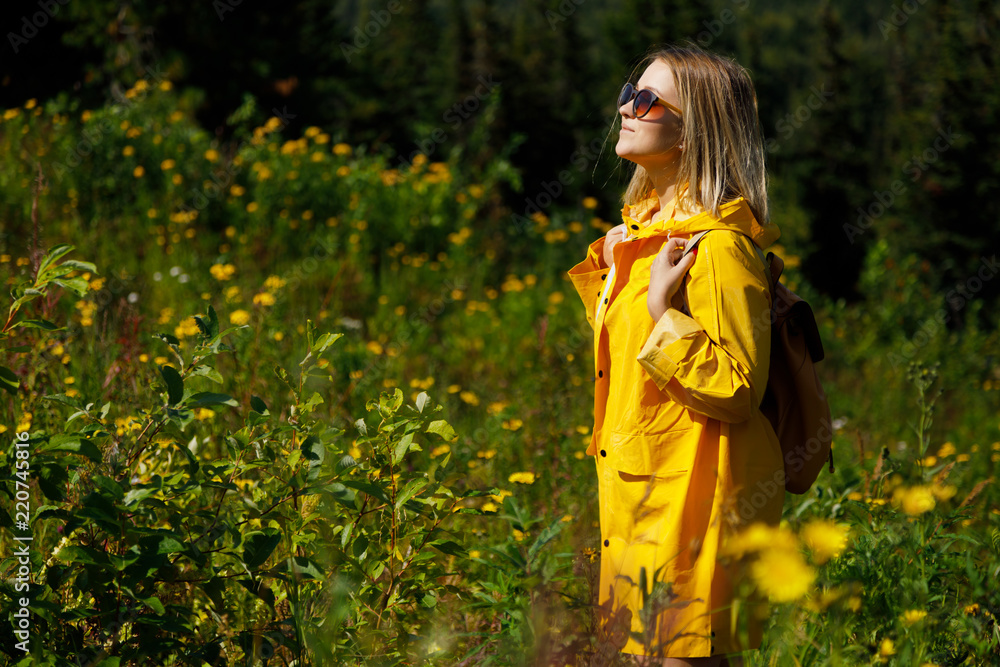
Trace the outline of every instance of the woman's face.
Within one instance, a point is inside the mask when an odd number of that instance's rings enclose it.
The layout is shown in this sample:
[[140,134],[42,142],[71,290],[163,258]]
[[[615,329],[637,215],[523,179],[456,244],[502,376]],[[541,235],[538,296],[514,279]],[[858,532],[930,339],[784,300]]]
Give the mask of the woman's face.
[[[681,138],[682,122],[676,112],[656,103],[643,118],[634,118],[632,100],[618,108],[622,118],[620,135],[616,147],[616,155],[634,162],[646,169],[651,175],[675,162],[680,154],[677,145]],[[661,99],[679,108],[681,104],[676,91],[670,67],[663,60],[656,60],[647,68],[637,82],[637,90],[649,89]]]

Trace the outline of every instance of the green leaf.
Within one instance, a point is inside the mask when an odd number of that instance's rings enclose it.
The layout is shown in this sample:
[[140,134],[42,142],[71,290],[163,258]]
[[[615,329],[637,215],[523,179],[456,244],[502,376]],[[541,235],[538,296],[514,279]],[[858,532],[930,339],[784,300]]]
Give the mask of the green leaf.
[[407,501],[413,497],[428,484],[428,480],[424,478],[418,478],[410,481],[404,488],[397,498],[395,508],[397,510]]
[[418,412],[422,413],[425,406],[429,400],[429,395],[425,392],[421,392],[417,397],[415,402]]
[[179,346],[179,340],[174,336],[168,333],[158,333],[153,336],[161,339],[169,345],[174,346]]
[[542,548],[556,537],[561,531],[564,525],[561,518],[554,521],[548,526],[541,531],[538,537],[528,550],[528,562],[531,563]]
[[99,275],[95,265],[90,262],[75,260],[64,260],[59,266],[60,269],[76,270],[94,273]]
[[226,405],[238,407],[239,403],[232,397],[226,394],[207,392],[199,392],[190,396],[186,404],[192,407],[200,407],[212,405]]
[[307,402],[301,405],[301,410],[303,414],[309,414],[314,410],[316,406],[324,402],[324,400],[318,392],[314,392],[313,394]]
[[65,279],[53,279],[51,282],[75,293],[76,295],[81,297],[85,295],[89,288],[87,281],[80,277],[75,278]]
[[205,377],[221,385],[224,381],[220,373],[215,369],[205,365],[199,365],[190,371],[189,376],[196,376]]
[[315,436],[310,435],[303,440],[300,448],[303,456],[315,466],[322,464],[325,457],[325,449],[322,442]]
[[167,385],[168,389],[168,405],[177,405],[183,398],[183,381],[178,371],[171,366],[165,365],[159,367],[162,376]]
[[21,345],[8,348],[4,351],[15,353],[22,353],[31,351],[32,347],[29,345]]
[[19,385],[19,381],[16,375],[8,368],[0,366],[0,387],[12,394],[16,394]]
[[68,244],[60,244],[50,249],[42,259],[39,266],[38,274],[41,275],[56,261],[60,258],[71,252],[75,249],[75,246]]
[[394,449],[393,453],[392,462],[394,465],[399,463],[403,458],[409,449],[413,441],[414,434],[411,432],[403,436],[399,441]]
[[252,394],[250,404],[252,409],[256,412],[262,415],[269,415],[269,412],[267,406],[264,401],[260,398]]
[[95,462],[99,463],[102,459],[102,454],[96,445],[92,442],[86,439],[82,439],[75,435],[65,434],[58,434],[51,437],[47,443],[40,446],[37,451],[52,452],[68,452],[82,455]]
[[207,322],[202,316],[194,316],[197,325],[204,336],[210,339],[213,338],[219,334],[219,321],[216,312],[210,304],[207,312],[208,318]]
[[274,369],[275,374],[284,382],[293,393],[297,393],[297,390],[293,383],[291,378],[288,373],[285,369],[279,366],[275,366]]
[[430,546],[446,554],[464,557],[467,555],[465,549],[460,545],[450,540],[436,540],[429,543]]
[[358,430],[363,436],[367,436],[368,433],[367,426],[363,418],[359,418],[354,424]]
[[142,602],[151,609],[158,614],[165,614],[165,609],[162,603],[158,598],[154,597],[148,597],[150,598],[141,599],[141,603]]
[[48,395],[42,396],[42,399],[66,405],[73,408],[79,409],[82,407],[78,398],[70,397],[65,394],[56,394],[54,395]]
[[311,349],[312,354],[317,356],[321,354],[333,344],[333,343],[344,335],[341,333],[334,334],[330,333],[324,333],[318,338],[312,346]]
[[457,435],[452,426],[445,420],[434,420],[428,426],[425,432],[434,433],[440,436],[445,440],[450,442],[457,438]]
[[394,414],[402,404],[404,397],[401,389],[397,386],[392,395],[384,392],[380,395],[379,404],[379,411],[385,416]]
[[22,320],[13,325],[16,327],[41,329],[47,331],[57,331],[64,330],[66,327],[59,327],[55,324],[46,320]]
[[245,536],[243,558],[245,564],[248,569],[257,568],[264,564],[280,542],[281,538],[280,532],[272,527],[264,531],[256,531],[249,533]]

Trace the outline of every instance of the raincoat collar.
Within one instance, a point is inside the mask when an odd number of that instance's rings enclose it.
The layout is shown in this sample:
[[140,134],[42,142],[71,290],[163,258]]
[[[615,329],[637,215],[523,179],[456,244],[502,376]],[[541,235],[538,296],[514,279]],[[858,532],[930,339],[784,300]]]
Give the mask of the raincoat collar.
[[734,200],[720,206],[720,216],[717,218],[707,211],[679,221],[663,220],[653,223],[652,218],[659,209],[659,200],[654,190],[649,196],[633,205],[625,204],[622,209],[623,220],[627,225],[637,224],[641,227],[634,235],[640,238],[661,234],[672,236],[688,236],[701,231],[712,229],[728,229],[746,234],[762,249],[774,243],[780,236],[780,231],[774,223],[762,225],[756,220],[745,197],[741,196]]

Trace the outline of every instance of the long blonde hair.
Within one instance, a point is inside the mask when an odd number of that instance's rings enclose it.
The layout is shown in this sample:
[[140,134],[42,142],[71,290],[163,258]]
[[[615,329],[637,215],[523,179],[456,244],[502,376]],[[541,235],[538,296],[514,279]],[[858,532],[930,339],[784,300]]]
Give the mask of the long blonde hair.
[[[705,209],[718,217],[720,205],[744,196],[758,222],[765,225],[769,219],[764,143],[757,110],[757,99],[748,71],[731,59],[704,51],[693,44],[689,46],[654,46],[633,71],[631,79],[655,61],[662,60],[671,68],[682,111],[682,149],[677,182],[679,187],[688,186],[678,197],[678,209],[693,213]],[[632,205],[650,196],[653,190],[652,181],[644,168],[637,165],[623,196],[623,203]]]

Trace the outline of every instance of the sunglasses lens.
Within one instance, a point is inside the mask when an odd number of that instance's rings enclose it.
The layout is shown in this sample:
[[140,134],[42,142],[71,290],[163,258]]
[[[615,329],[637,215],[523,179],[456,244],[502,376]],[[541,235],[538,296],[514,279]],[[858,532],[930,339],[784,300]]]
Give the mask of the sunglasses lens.
[[619,107],[631,100],[634,94],[634,89],[630,83],[626,83],[621,92],[618,99],[618,105]]
[[634,106],[634,111],[637,118],[641,118],[647,114],[653,105],[653,94],[647,90],[642,90],[637,94]]

